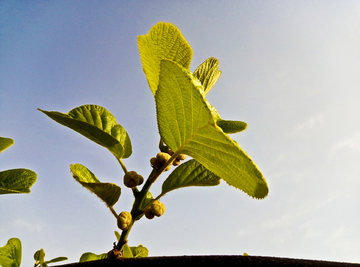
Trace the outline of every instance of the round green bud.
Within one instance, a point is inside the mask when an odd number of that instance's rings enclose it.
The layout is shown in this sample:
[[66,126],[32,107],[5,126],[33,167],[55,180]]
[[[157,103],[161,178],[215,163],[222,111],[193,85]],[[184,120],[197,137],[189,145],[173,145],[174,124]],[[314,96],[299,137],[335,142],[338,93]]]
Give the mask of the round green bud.
[[160,152],[159,152],[156,157],[156,158],[161,165],[165,164],[171,157],[168,153]]
[[124,178],[124,185],[130,188],[137,186],[142,184],[144,180],[142,176],[138,174],[134,171],[130,171],[130,172],[125,173]]
[[165,208],[164,204],[157,200],[156,200],[152,202],[150,206],[150,209],[153,214],[158,217],[162,216],[165,212]]
[[176,159],[181,160],[185,160],[186,159],[186,155],[184,154],[179,154],[176,158]]
[[117,222],[118,226],[119,229],[123,230],[127,230],[132,220],[132,217],[130,213],[124,211],[119,214]]

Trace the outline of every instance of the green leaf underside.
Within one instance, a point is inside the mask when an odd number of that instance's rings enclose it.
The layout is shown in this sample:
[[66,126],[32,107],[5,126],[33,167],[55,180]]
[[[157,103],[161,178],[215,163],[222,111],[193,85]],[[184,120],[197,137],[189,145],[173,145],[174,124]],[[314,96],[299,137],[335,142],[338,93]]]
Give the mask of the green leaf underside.
[[12,170],[8,170],[0,172],[0,194],[21,193],[30,193],[30,189],[32,186],[36,181],[37,177],[36,173],[30,170],[26,169],[10,169]]
[[106,148],[118,158],[128,158],[132,152],[132,148],[130,139],[127,133],[123,127],[117,123],[115,118],[109,111],[102,107],[97,105],[84,105],[73,109],[66,114],[54,111],[46,111],[38,109],[60,124],[69,128],[77,132],[98,144]]
[[152,27],[148,34],[140,36],[138,36],[138,44],[143,70],[146,76],[150,88],[154,95],[155,95],[158,86],[159,78],[159,71],[160,61],[163,59],[169,59],[188,69],[189,69],[193,54],[192,49],[177,27],[169,23],[160,22]]
[[230,185],[242,190],[254,198],[264,198],[268,193],[268,188],[265,179],[257,167],[246,153],[240,148],[238,144],[226,135],[216,124],[211,111],[211,106],[205,98],[202,86],[198,80],[187,70],[172,61],[166,60],[161,60],[160,71],[159,87],[155,95],[158,125],[160,134],[165,143],[174,151],[180,150],[183,153],[192,157],[212,172],[223,179]]
[[79,262],[84,262],[98,260],[104,259],[108,257],[108,254],[107,253],[99,254],[99,255],[89,252],[87,252],[82,254],[79,260]]
[[0,137],[0,153],[8,148],[14,144],[14,140],[10,138]]
[[221,75],[221,71],[219,69],[218,71],[219,64],[219,60],[213,57],[206,59],[194,72],[193,75],[200,81],[203,86],[205,94],[206,95],[210,91],[217,81]]
[[162,190],[161,195],[163,195],[173,190],[184,187],[195,186],[215,186],[220,184],[220,178],[208,170],[201,164],[195,160],[189,160],[178,167],[172,172],[164,182],[162,186]]
[[80,164],[70,164],[70,169],[73,174],[74,179],[80,183],[84,187],[89,190],[96,195],[103,201],[105,202],[107,206],[112,207],[118,200],[120,196],[121,192],[121,188],[117,185],[113,183],[101,183],[93,173],[84,166]]
[[6,245],[2,247],[0,247],[0,266],[5,267],[19,267],[21,263],[22,251],[21,241],[17,238],[13,238],[9,239]]

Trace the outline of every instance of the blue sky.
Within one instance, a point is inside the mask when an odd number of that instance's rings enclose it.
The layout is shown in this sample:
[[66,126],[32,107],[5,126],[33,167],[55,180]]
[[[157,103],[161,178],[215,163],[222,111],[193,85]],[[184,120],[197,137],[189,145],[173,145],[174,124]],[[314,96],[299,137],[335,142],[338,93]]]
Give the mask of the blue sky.
[[[244,254],[356,262],[360,262],[359,196],[360,176],[360,49],[360,3],[354,1],[8,1],[0,2],[0,136],[14,138],[15,144],[0,155],[0,169],[29,168],[37,173],[38,179],[29,195],[2,195],[0,205],[0,247],[11,237],[19,237],[23,245],[23,265],[32,264],[33,253],[40,248],[44,249],[48,257],[67,256],[70,262],[77,261],[83,252],[103,253],[111,249],[117,227],[113,216],[104,204],[74,181],[69,170],[69,164],[82,163],[94,172],[101,181],[122,183],[122,169],[108,151],[46,117],[37,108],[65,112],[84,104],[96,104],[107,108],[130,135],[134,154],[124,162],[129,170],[135,170],[146,177],[150,171],[149,159],[157,153],[158,137],[154,99],[143,74],[136,40],[138,35],[146,34],[158,21],[171,22],[179,28],[193,49],[192,71],[208,57],[219,58],[222,76],[207,97],[223,118],[246,121],[249,126],[246,131],[232,136],[257,164],[267,180],[270,192],[266,199],[256,200],[222,182],[220,186],[209,188],[188,188],[175,191],[162,198],[166,208],[165,216],[152,220],[142,220],[136,223],[129,237],[130,246],[142,244],[148,248],[151,256],[173,255]],[[117,211],[130,210],[133,199],[130,190],[123,188],[122,195],[115,207]],[[165,176],[151,189],[154,195],[158,194]]]

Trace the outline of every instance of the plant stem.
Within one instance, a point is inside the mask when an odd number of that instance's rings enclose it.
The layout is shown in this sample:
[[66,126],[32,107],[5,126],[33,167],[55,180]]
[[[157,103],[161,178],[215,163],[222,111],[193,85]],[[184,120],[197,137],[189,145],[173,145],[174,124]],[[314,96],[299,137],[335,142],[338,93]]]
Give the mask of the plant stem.
[[[133,192],[135,197],[135,201],[131,210],[132,220],[129,226],[126,230],[123,230],[118,243],[117,242],[116,249],[121,251],[123,247],[127,242],[127,238],[129,234],[132,227],[136,220],[138,220],[143,216],[145,207],[142,207],[142,202],[146,199],[147,193],[152,185],[157,179],[164,171],[173,161],[180,153],[178,149],[171,157],[166,163],[157,170],[153,169],[149,176],[140,192],[136,188],[137,192],[133,190]],[[118,161],[121,162],[121,160]]]
[[113,207],[110,207],[108,206],[110,210],[117,220],[118,217],[118,214],[116,212]]
[[121,159],[116,157],[122,168],[125,174],[126,173],[128,172],[124,164]]

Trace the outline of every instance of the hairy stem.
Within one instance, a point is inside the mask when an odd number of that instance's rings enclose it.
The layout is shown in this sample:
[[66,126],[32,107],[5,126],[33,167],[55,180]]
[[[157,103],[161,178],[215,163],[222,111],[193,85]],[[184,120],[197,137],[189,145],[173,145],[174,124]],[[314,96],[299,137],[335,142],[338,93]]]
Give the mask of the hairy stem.
[[116,157],[122,168],[125,174],[126,173],[128,172],[124,164],[121,159]]

